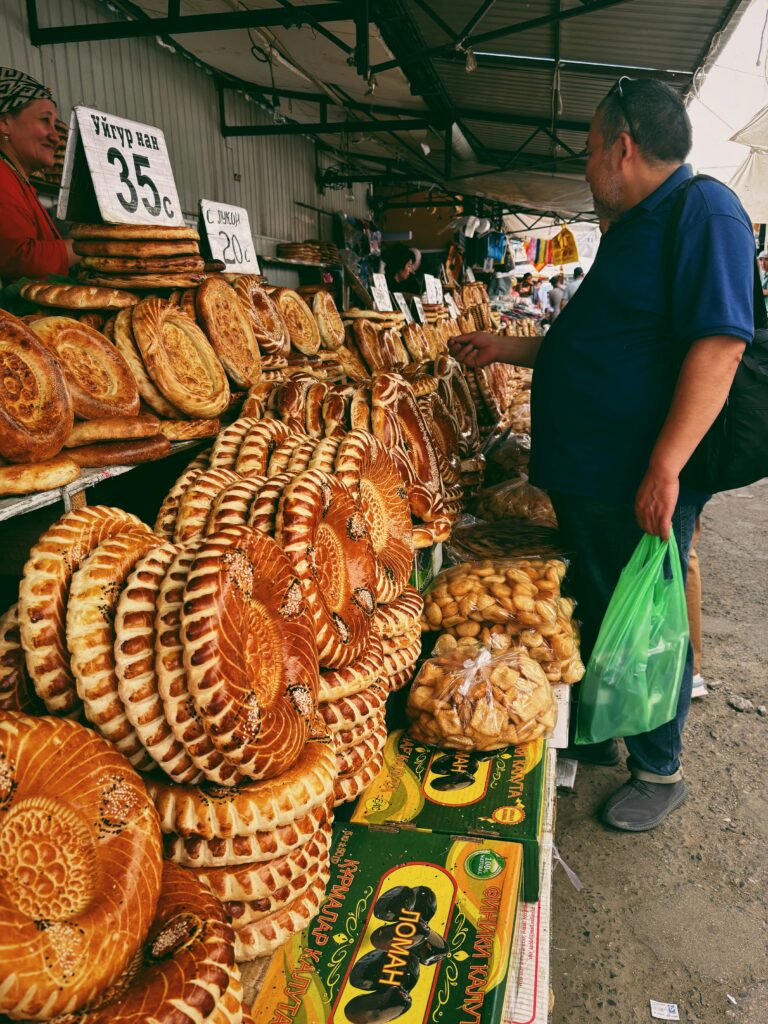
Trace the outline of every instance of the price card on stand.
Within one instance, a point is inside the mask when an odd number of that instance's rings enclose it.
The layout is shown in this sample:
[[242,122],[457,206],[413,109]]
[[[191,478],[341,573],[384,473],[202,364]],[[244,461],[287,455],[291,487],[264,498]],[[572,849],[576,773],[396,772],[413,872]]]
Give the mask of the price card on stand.
[[444,296],[445,302],[453,318],[458,319],[459,315],[459,312],[452,294],[445,291]]
[[184,221],[163,132],[157,128],[83,106],[76,106],[72,112],[57,210],[57,217],[67,220],[95,221],[100,220],[110,223],[133,223],[183,227]]
[[416,322],[422,325],[426,323],[426,316],[423,307],[422,300],[417,296],[413,296],[412,300]]
[[442,304],[443,300],[442,287],[438,279],[431,275],[425,273],[424,277],[426,297],[427,302],[431,304]]
[[381,312],[393,312],[393,307],[391,297],[388,288],[385,275],[378,273],[372,274],[372,295],[375,309]]
[[396,304],[405,317],[406,323],[413,323],[413,318],[403,293],[392,293]]
[[465,266],[464,271],[464,276],[466,281],[473,283],[476,281],[473,269]]
[[227,272],[255,274],[261,273],[252,238],[247,209],[203,199],[200,203],[200,211],[202,226],[212,258],[225,262]]

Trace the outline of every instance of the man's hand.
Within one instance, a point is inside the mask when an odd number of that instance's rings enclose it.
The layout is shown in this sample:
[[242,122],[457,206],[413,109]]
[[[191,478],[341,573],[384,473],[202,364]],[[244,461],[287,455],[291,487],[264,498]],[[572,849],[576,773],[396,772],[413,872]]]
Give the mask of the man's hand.
[[450,353],[453,357],[471,367],[482,367],[494,362],[503,361],[503,343],[506,339],[489,333],[479,332],[473,332],[452,338],[449,344]]
[[669,539],[673,515],[679,494],[679,480],[677,476],[669,474],[651,466],[642,481],[635,499],[635,513],[639,525],[644,532],[659,537],[665,541]]

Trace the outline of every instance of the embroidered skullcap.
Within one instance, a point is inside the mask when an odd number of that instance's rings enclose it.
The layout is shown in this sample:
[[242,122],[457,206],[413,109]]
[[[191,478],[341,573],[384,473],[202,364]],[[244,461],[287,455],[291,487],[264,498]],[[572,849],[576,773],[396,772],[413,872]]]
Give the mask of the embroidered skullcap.
[[9,67],[0,67],[0,115],[18,112],[22,108],[32,101],[39,99],[54,100],[49,88],[25,73]]

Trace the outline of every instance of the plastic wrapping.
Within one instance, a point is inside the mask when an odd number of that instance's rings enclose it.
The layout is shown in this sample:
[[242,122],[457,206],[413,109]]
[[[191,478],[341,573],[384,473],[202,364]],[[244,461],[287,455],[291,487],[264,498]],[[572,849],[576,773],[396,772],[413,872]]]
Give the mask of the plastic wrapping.
[[576,738],[577,743],[589,743],[648,732],[670,721],[676,713],[689,639],[689,631],[682,571],[675,537],[672,533],[667,543],[645,534],[621,575],[605,615],[580,692]]
[[493,446],[487,453],[487,476],[490,483],[507,482],[511,477],[527,475],[530,456],[531,440],[529,435],[524,433],[510,433],[501,441]]
[[552,559],[568,559],[569,555],[563,544],[558,530],[554,527],[537,524],[525,519],[509,518],[495,522],[488,522],[465,515],[454,527],[450,540],[444,546],[444,559],[447,564],[455,565],[464,561],[488,558],[496,559],[525,556]]
[[477,517],[492,521],[508,518],[522,518],[535,523],[555,527],[557,522],[553,507],[546,492],[531,485],[525,476],[481,490],[476,500],[474,510]]
[[421,742],[450,749],[488,751],[532,741],[552,730],[556,721],[556,704],[546,676],[537,662],[518,650],[499,654],[490,648],[476,644],[432,657],[422,665],[410,691],[407,708],[410,735]]

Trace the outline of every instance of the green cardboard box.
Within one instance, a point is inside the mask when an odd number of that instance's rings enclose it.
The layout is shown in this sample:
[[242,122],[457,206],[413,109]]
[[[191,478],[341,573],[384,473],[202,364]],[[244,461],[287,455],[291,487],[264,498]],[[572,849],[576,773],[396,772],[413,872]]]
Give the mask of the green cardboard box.
[[401,729],[389,734],[384,752],[384,764],[377,777],[359,799],[351,818],[353,822],[381,829],[415,829],[455,836],[486,837],[523,844],[524,900],[535,903],[539,894],[539,845],[544,819],[546,756],[546,741],[542,739],[517,747],[511,746],[491,754],[484,754],[442,750],[419,743]]
[[335,825],[331,853],[331,877],[321,910],[310,926],[283,946],[273,957],[254,1007],[254,1019],[263,1024],[368,1024],[397,1020],[402,1024],[501,1024],[507,986],[516,982],[509,974],[516,926],[521,874],[521,846],[492,840],[457,839],[435,833],[374,834],[354,824]]
[[423,594],[431,584],[441,569],[443,560],[443,547],[442,542],[427,548],[415,550],[410,584]]

